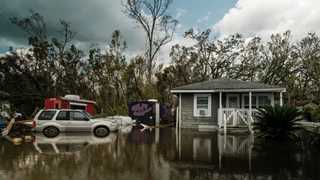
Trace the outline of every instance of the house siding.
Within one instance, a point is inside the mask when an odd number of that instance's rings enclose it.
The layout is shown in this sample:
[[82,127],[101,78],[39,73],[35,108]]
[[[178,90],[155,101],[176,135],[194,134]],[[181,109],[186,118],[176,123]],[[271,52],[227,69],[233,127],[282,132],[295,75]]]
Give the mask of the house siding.
[[[205,126],[217,126],[218,124],[218,118],[219,98],[219,93],[213,93],[211,94],[212,100],[211,99],[212,104],[211,108],[211,117],[195,117],[193,114],[194,98],[194,94],[192,93],[184,93],[182,94],[181,95],[181,127],[184,128],[200,128],[198,127],[202,125]],[[248,94],[246,93],[223,93],[222,96],[222,105],[225,109],[226,105],[227,94],[232,94],[239,95],[239,105],[240,105],[239,109],[242,105],[242,94]],[[264,94],[272,95],[274,93],[270,92],[268,93],[253,93],[253,95]],[[203,94],[207,94],[209,93],[205,93]]]
[[211,99],[212,104],[211,108],[211,117],[194,117],[193,113],[194,99],[194,94],[190,93],[191,94],[181,94],[181,127],[184,128],[198,128],[200,124],[201,125],[204,125],[217,126],[218,118],[218,114],[217,116],[218,111],[219,101],[219,94],[215,93],[211,94],[212,100]]

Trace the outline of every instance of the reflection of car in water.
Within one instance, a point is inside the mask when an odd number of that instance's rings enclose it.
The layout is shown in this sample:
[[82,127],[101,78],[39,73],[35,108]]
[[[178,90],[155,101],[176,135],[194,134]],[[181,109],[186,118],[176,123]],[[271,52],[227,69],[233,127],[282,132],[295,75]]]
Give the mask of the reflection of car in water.
[[70,109],[63,110],[53,109],[51,110],[42,110],[38,112],[34,119],[33,124],[33,129],[36,131],[41,132],[45,135],[49,137],[53,137],[57,136],[61,132],[93,132],[96,136],[100,137],[104,137],[108,135],[110,131],[114,131],[118,130],[118,124],[114,121],[109,120],[105,119],[91,119],[88,114],[81,110],[68,110]]
[[89,145],[105,144],[109,143],[113,143],[116,139],[116,135],[112,133],[111,133],[106,137],[97,137],[91,134],[59,134],[58,136],[51,138],[49,138],[42,134],[36,134],[35,137],[33,144],[36,150],[40,153],[51,153],[55,154],[60,153],[66,154],[81,151],[81,150]]

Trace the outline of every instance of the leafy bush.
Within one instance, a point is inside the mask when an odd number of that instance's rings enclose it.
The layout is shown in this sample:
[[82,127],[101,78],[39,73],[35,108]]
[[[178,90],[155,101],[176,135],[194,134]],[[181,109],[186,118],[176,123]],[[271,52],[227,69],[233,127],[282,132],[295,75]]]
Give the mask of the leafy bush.
[[312,103],[308,103],[310,104],[306,104],[303,108],[305,118],[309,121],[318,122],[320,121],[320,106],[316,104]]
[[259,131],[258,132],[262,137],[281,140],[296,139],[297,137],[295,134],[296,130],[300,130],[301,128],[296,122],[303,119],[303,113],[294,107],[282,106],[277,105],[273,107],[271,106],[267,106],[257,109],[257,113],[255,115],[256,121],[254,129]]

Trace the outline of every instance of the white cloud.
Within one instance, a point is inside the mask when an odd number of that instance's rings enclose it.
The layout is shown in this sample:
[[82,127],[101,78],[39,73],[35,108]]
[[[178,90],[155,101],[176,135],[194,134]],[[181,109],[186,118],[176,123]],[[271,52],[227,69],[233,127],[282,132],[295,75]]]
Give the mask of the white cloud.
[[213,29],[221,34],[222,36],[236,33],[240,33],[249,36],[258,35],[264,38],[268,37],[273,33],[280,33],[290,29],[293,32],[294,38],[300,38],[310,32],[319,32],[320,28],[320,0],[239,0],[234,7],[229,10],[229,11],[218,23],[214,25]]

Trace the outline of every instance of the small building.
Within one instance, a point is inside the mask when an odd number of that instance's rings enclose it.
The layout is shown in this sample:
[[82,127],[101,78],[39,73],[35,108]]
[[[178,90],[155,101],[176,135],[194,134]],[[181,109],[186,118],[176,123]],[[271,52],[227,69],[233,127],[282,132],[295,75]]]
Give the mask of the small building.
[[172,119],[171,109],[167,106],[164,104],[159,103],[158,100],[154,99],[150,99],[147,101],[137,101],[129,102],[128,105],[128,115],[137,122],[149,125],[156,125],[162,121],[162,122],[169,121]]
[[255,109],[267,105],[283,104],[283,93],[286,92],[286,89],[278,86],[270,85],[257,82],[248,82],[239,80],[227,79],[216,79],[207,81],[191,84],[175,88],[170,92],[178,96],[179,101],[177,111],[177,127],[182,128],[215,128],[240,127],[250,127],[254,120],[252,115],[255,113]]
[[63,97],[59,97],[49,98],[45,99],[45,109],[78,109],[83,110],[91,114],[91,115],[95,115],[95,106],[96,102],[94,101],[81,99],[79,96],[75,95],[67,95]]

